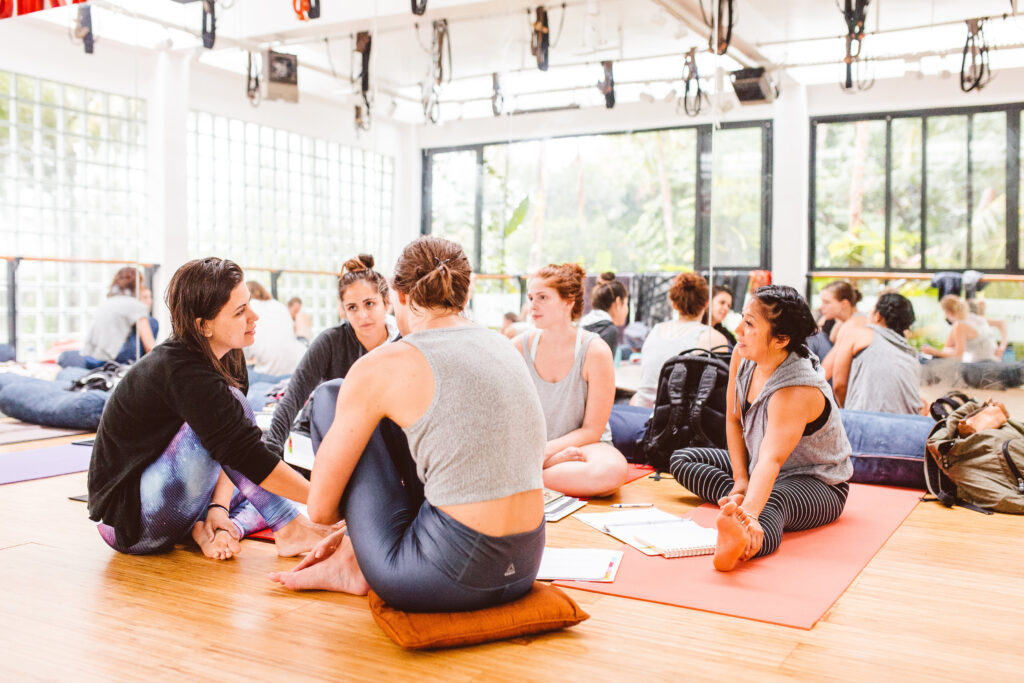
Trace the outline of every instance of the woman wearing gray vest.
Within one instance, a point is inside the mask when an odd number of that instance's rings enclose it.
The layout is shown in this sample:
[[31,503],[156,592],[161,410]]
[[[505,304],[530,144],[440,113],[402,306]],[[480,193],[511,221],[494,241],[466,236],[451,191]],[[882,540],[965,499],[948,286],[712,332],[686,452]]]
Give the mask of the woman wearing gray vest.
[[531,589],[545,544],[541,469],[545,446],[544,415],[525,367],[507,338],[469,321],[460,314],[469,299],[471,267],[459,244],[429,235],[406,245],[395,267],[392,301],[402,340],[377,347],[354,363],[345,378],[322,385],[315,394],[312,424],[316,458],[311,478],[308,511],[314,520],[346,521],[348,529],[328,536],[291,572],[272,573],[271,578],[289,588],[333,590],[364,595],[371,587],[386,603],[400,610],[429,612],[475,610],[515,600]]
[[670,471],[682,485],[708,502],[716,502],[723,507],[717,519],[718,541],[713,563],[716,569],[729,572],[739,562],[776,551],[784,531],[808,529],[830,523],[841,515],[849,490],[847,482],[853,473],[849,445],[832,392],[817,359],[809,353],[804,341],[817,330],[807,305],[794,288],[783,286],[760,287],[744,307],[743,318],[736,331],[737,342],[731,362],[727,407],[727,429],[728,450],[705,448],[680,449],[670,459]]
[[914,310],[909,300],[897,293],[890,292],[880,296],[866,326],[853,327],[842,331],[833,352],[835,356],[833,388],[837,404],[842,408],[853,410],[919,415],[926,406],[919,393],[920,365],[917,352],[909,343],[904,335],[915,320]]

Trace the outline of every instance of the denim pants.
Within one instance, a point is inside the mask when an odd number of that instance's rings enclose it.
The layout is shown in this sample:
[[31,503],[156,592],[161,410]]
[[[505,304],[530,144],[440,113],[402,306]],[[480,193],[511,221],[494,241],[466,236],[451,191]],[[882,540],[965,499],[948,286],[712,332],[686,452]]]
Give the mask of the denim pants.
[[927,438],[935,423],[930,417],[843,409],[840,413],[843,425],[851,445],[854,474],[851,481],[857,483],[878,484],[924,489],[923,462]]
[[642,463],[643,459],[636,444],[643,438],[646,431],[646,424],[652,414],[652,410],[644,407],[619,404],[614,404],[608,423],[612,433],[612,444],[622,453],[628,462],[637,463]]
[[[367,583],[386,603],[400,610],[419,612],[446,612],[475,610],[510,602],[526,594],[533,585],[544,549],[545,531],[544,521],[533,531],[499,537],[485,535],[462,524],[426,501],[403,430],[385,418],[374,431],[348,483],[341,502],[341,514],[346,520],[356,557]],[[339,379],[322,384],[314,394],[311,423],[314,452],[318,448],[334,417],[338,391],[343,380]]]

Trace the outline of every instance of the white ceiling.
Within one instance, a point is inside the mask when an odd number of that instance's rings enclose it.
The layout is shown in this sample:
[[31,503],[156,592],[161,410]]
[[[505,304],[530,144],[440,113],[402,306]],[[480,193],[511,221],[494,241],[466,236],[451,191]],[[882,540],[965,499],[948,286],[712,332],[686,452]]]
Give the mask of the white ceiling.
[[[603,106],[603,100],[595,85],[601,76],[600,60],[615,60],[616,98],[621,102],[651,97],[662,98],[681,87],[682,56],[690,47],[707,48],[697,0],[567,0],[561,36],[562,2],[548,4],[552,42],[549,71],[541,73],[529,51],[530,31],[527,10],[540,0],[431,0],[423,17],[411,15],[409,0],[321,0],[322,17],[299,22],[288,0],[218,0],[217,41],[213,50],[204,50],[196,36],[201,24],[200,2],[184,4],[170,0],[93,0],[94,29],[100,40],[118,41],[141,49],[182,51],[195,55],[199,62],[243,75],[248,51],[272,46],[300,57],[300,90],[341,101],[354,100],[353,73],[359,74],[352,38],[360,29],[373,32],[372,82],[379,112],[397,104],[396,117],[410,121],[423,120],[419,100],[430,70],[431,21],[448,18],[452,55],[451,82],[441,86],[441,99],[466,117],[490,116],[491,72],[501,73],[507,109],[565,105]],[[725,71],[752,63],[784,68],[792,78],[808,84],[838,82],[842,76],[845,26],[834,0],[736,0],[737,23],[730,56],[720,61]],[[958,71],[967,18],[1011,12],[1011,0],[872,0],[868,10],[868,34],[862,55],[877,60],[870,70],[879,78],[904,76],[909,72]],[[994,46],[1024,45],[1024,16],[988,21],[987,40]],[[0,32],[19,22],[47,22],[62,31],[73,22],[77,8],[67,7],[0,22]],[[1024,48],[993,51],[993,69],[1024,66]],[[716,58],[705,50],[697,59],[702,76],[713,75]],[[921,28],[949,21],[951,25]],[[714,89],[709,77],[704,90]]]

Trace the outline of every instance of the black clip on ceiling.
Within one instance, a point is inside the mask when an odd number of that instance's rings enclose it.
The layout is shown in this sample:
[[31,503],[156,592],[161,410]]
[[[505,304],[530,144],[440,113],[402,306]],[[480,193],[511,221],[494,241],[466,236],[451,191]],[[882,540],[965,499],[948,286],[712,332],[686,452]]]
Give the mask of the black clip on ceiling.
[[867,8],[871,0],[844,0],[844,7],[842,12],[847,29],[847,35],[845,36],[846,54],[844,58],[845,70],[845,80],[842,85],[842,89],[846,92],[851,92],[855,90],[869,90],[874,84],[874,77],[869,80],[862,78],[859,67],[856,79],[854,73],[854,63],[860,64],[860,59],[865,31]]
[[734,0],[717,0],[717,23],[712,17],[716,0],[710,0],[711,6],[706,13],[702,0],[698,0],[703,21],[711,31],[709,38],[709,50],[718,55],[725,55],[730,45],[733,29],[736,22],[736,14],[734,6]]
[[246,93],[251,105],[255,107],[259,106],[262,98],[261,89],[260,66],[254,62],[254,53],[248,52],[248,62],[246,88]]
[[321,13],[321,9],[320,0],[309,0],[309,7],[306,13],[307,19],[315,19],[320,17]]
[[437,123],[439,119],[439,107],[440,87],[445,80],[445,54],[448,62],[447,81],[451,80],[452,59],[451,54],[451,43],[446,19],[432,21],[433,31],[431,49],[431,58],[432,62],[430,82],[426,85],[423,99],[424,117],[432,123]]
[[83,43],[84,53],[89,54],[94,54],[94,36],[92,28],[91,15],[91,8],[89,4],[79,5],[74,33],[75,37],[81,39]]
[[492,114],[496,117],[500,117],[504,112],[504,97],[501,86],[499,74],[495,71],[492,75],[492,85],[493,89],[491,102],[492,104]]
[[980,90],[986,86],[991,79],[991,72],[989,62],[989,49],[984,37],[982,19],[967,20],[968,35],[963,49],[960,82],[961,90],[966,93],[975,90]]
[[427,4],[428,0],[411,0],[411,10],[414,15],[420,16],[424,14],[427,8]]
[[372,35],[366,31],[362,31],[357,34],[356,41],[356,50],[361,56],[361,64],[360,89],[363,105],[355,105],[355,119],[357,128],[361,130],[369,130],[371,123],[370,78],[370,59],[372,44]]
[[216,34],[215,0],[202,0],[203,17],[202,18],[202,39],[204,47],[208,49],[212,49],[214,45]]
[[613,61],[602,61],[602,65],[604,72],[604,80],[597,84],[599,89],[605,97],[605,105],[607,109],[612,109],[615,105],[614,78],[613,77]]
[[549,51],[549,29],[548,14],[545,6],[537,6],[535,12],[535,17],[531,24],[531,52],[536,58],[539,70],[545,71],[548,69]]
[[[695,57],[696,53],[696,47],[689,49],[686,55],[682,73],[684,84],[684,91],[682,102],[684,112],[689,116],[694,117],[700,114],[703,101],[703,93],[700,81]],[[694,93],[691,95],[691,88]]]

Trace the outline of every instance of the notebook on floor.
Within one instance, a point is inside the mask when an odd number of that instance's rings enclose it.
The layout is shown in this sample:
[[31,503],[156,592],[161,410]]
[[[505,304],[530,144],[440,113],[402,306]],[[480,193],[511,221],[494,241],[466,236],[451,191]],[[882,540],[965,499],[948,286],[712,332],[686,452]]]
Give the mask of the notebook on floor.
[[713,553],[717,537],[716,529],[703,527],[690,520],[684,519],[656,508],[652,507],[601,513],[577,513],[574,518],[633,547],[647,555],[663,555],[667,557],[686,557]]

